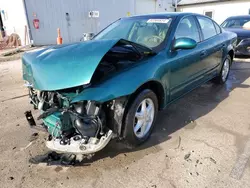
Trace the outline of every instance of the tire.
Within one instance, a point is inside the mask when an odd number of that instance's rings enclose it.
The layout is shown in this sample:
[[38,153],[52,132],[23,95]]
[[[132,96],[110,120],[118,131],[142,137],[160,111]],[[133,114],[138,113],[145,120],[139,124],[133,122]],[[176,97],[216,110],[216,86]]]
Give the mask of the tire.
[[[154,126],[158,111],[158,100],[156,94],[152,91],[148,89],[144,89],[141,93],[140,92],[128,108],[127,112],[125,116],[124,127],[124,132],[125,142],[132,148],[145,142],[150,136],[154,127]],[[144,114],[142,109],[143,108],[144,105]],[[140,126],[141,124],[141,128],[139,128]]]
[[229,74],[232,62],[232,60],[230,56],[228,54],[226,58],[224,61],[219,75],[212,80],[215,84],[223,84],[227,81]]

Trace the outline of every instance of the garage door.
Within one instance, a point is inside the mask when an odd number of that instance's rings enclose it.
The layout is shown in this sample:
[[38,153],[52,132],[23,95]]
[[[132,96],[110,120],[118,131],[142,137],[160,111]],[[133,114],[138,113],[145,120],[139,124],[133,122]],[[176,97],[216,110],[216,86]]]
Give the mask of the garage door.
[[[26,8],[32,37],[35,45],[47,45],[56,43],[57,33],[57,28],[60,28],[63,40],[63,43],[68,43],[80,41],[81,36],[85,32],[92,32],[96,33],[98,32],[112,22],[118,19],[118,18],[127,16],[127,13],[130,12],[133,14],[134,6],[134,1],[132,0],[75,0],[25,0]],[[100,15],[98,18],[89,18],[88,13],[93,10],[99,11]],[[34,29],[33,22],[34,18],[38,18],[40,22],[39,29]]]
[[136,4],[135,11],[137,15],[152,13],[156,12],[156,0],[136,0]]

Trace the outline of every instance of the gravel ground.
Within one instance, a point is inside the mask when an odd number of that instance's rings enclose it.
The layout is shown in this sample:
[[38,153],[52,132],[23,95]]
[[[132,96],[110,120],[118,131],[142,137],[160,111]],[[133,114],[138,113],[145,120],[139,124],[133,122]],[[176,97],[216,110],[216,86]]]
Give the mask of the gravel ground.
[[[203,85],[173,104],[167,109],[159,113],[156,127],[149,141],[136,149],[128,150],[120,143],[113,141],[103,150],[95,155],[92,159],[86,159],[81,163],[75,166],[63,166],[53,162],[50,164],[41,162],[41,157],[49,151],[43,145],[46,134],[39,132],[38,135],[28,127],[24,116],[24,112],[33,108],[28,102],[27,93],[21,77],[21,62],[19,60],[0,63],[0,176],[1,187],[15,188],[64,187],[104,187],[113,188],[121,187],[154,188],[158,187],[168,188],[197,187],[201,188],[218,187],[250,187],[250,165],[248,161],[250,154],[250,124],[249,120],[250,110],[250,60],[238,60],[234,63],[228,82],[223,86],[216,86],[210,83]],[[34,164],[34,160],[39,162]]]

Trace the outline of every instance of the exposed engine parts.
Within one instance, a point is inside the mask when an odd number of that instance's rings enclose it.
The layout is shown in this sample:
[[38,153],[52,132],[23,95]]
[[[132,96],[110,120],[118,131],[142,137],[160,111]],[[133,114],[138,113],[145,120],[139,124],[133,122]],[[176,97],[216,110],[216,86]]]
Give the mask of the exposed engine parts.
[[[43,111],[37,119],[41,119],[43,121],[43,125],[40,127],[44,127],[49,132],[49,136],[46,144],[48,148],[54,151],[70,153],[87,154],[93,153],[100,150],[106,146],[112,137],[113,131],[106,126],[106,115],[103,109],[101,104],[94,101],[83,101],[71,104],[68,97],[64,96],[62,93],[54,92],[42,91],[38,92],[29,87],[30,102],[34,105],[34,108]],[[31,111],[27,111],[25,114],[28,121],[31,127],[37,127],[34,119],[32,115]]]
[[57,95],[57,93],[53,92],[39,91],[35,91],[33,88],[29,87],[29,93],[30,103],[34,105],[34,109],[38,109],[44,111],[48,109],[48,108],[55,107],[59,107],[61,105],[61,101],[57,99],[59,99]]
[[91,102],[89,101],[85,103],[83,102],[78,103],[74,105],[74,109],[77,113],[78,114],[73,113],[72,115],[71,113],[71,118],[73,122],[72,122],[74,126],[83,137],[97,137],[99,132],[100,134],[102,130],[102,125],[104,121],[101,121],[100,117],[100,108],[95,102]]

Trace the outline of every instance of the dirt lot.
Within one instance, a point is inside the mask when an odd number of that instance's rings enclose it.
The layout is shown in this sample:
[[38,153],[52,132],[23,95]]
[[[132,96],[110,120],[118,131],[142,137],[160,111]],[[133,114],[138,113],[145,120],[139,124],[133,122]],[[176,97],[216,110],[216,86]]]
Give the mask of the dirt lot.
[[[45,134],[41,133],[36,136],[30,137],[35,132],[29,129],[24,116],[24,111],[33,108],[28,102],[27,93],[21,78],[21,62],[18,60],[9,62],[0,63],[0,183],[0,187],[17,188],[50,187],[102,187],[115,188],[119,187],[156,188],[162,187],[167,188],[197,187],[201,188],[210,187],[250,187],[250,161],[248,162],[250,155],[250,99],[250,62],[244,61],[234,63],[229,80],[225,86],[215,86],[210,83],[204,85],[187,95],[164,111],[159,114],[156,129],[148,142],[140,147],[133,150],[127,150],[119,143],[112,142],[102,151],[96,154],[91,160],[87,159],[77,166],[62,166],[55,163],[49,165],[41,162],[39,155],[46,154],[47,150],[43,145]],[[30,163],[31,159],[38,161],[38,164]]]

